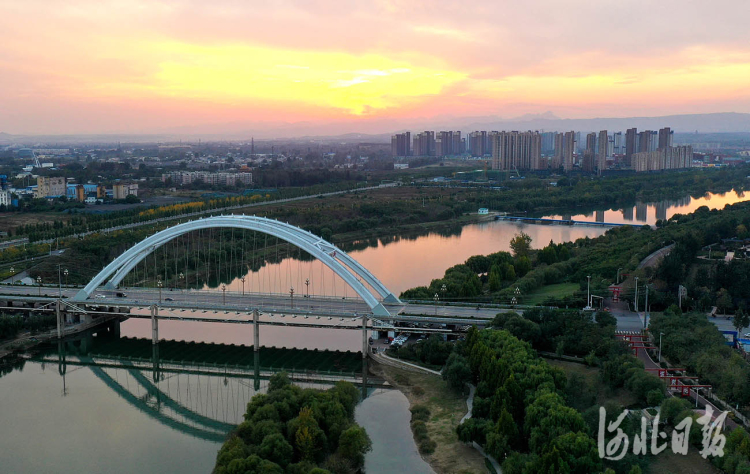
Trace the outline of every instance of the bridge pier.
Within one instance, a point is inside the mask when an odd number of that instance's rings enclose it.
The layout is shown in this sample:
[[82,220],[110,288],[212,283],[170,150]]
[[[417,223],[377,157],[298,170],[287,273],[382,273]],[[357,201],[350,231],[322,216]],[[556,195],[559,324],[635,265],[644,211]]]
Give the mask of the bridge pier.
[[62,300],[58,299],[55,306],[56,317],[57,335],[58,339],[62,339],[62,333],[61,308],[61,301]]
[[160,379],[160,367],[159,346],[157,342],[156,344],[152,344],[152,375],[154,383],[158,383]]
[[362,358],[365,359],[368,357],[368,350],[369,348],[367,332],[367,317],[363,315],[362,318]]
[[152,344],[158,344],[158,338],[159,340],[158,331],[158,305],[152,305],[151,308],[152,335]]
[[258,352],[260,347],[259,340],[259,312],[257,308],[253,310],[253,315],[254,337],[254,341],[253,346],[256,353]]
[[254,389],[256,392],[260,390],[260,381],[261,383],[260,375],[260,371],[259,352],[255,350],[254,355]]

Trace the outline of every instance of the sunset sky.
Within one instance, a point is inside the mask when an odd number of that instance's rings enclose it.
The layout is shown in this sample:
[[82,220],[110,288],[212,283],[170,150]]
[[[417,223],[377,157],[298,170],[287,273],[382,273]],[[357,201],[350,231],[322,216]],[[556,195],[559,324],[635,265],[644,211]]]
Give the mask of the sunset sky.
[[750,112],[750,1],[599,0],[455,1],[387,0],[355,1],[237,0],[0,0],[0,131],[10,133],[144,133],[226,123],[322,121],[349,124],[349,130],[368,131],[369,124],[387,121],[402,123],[434,117],[511,117],[548,111],[565,118],[648,116],[712,112]]

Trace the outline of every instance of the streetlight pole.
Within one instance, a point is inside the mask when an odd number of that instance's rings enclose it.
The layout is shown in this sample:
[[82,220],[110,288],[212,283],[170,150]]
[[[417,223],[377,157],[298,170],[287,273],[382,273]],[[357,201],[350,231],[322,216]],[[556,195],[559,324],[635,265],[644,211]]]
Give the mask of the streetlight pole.
[[13,266],[10,267],[11,277],[11,285],[14,285],[15,270]]
[[665,334],[660,332],[659,341],[659,357],[658,362],[661,363],[662,353],[662,336]]
[[163,283],[160,277],[159,277],[157,281],[157,285],[159,293],[159,303],[163,302],[162,301],[162,289]]
[[292,287],[290,287],[290,292],[289,290],[290,296],[290,300],[291,308],[294,308],[293,300],[294,292],[294,288]]
[[223,283],[221,288],[223,293],[223,305],[226,305],[226,285],[224,284]]
[[648,303],[649,287],[647,283],[645,286],[646,293],[645,293],[644,314],[644,328],[648,328],[648,324],[649,310]]
[[447,286],[444,284],[442,284],[441,288],[441,292],[443,299],[444,301],[445,299],[445,295],[447,290]]
[[242,294],[244,297],[244,289],[245,279],[246,281],[245,276],[242,276],[240,279],[242,283]]
[[589,274],[587,277],[587,308],[591,308],[590,288],[590,280],[591,276]]
[[62,265],[58,264],[58,281],[59,299],[63,298],[62,297],[61,284],[62,284],[61,271],[61,266]]
[[309,278],[306,278],[305,282],[306,288],[306,293],[308,300],[309,298],[309,286],[310,282]]
[[39,296],[41,296],[41,285],[42,281],[41,276],[38,276],[36,280],[38,285]]
[[68,286],[67,279],[69,274],[69,270],[67,268],[63,271],[63,274],[65,277],[66,288]]
[[635,282],[635,311],[637,314],[638,310],[638,278],[637,276],[634,278]]
[[183,281],[185,278],[184,274],[181,272],[180,271],[179,277],[180,281]]
[[434,297],[435,304],[434,309],[434,314],[437,315],[437,304],[439,300],[439,296],[437,292],[436,294],[435,292]]

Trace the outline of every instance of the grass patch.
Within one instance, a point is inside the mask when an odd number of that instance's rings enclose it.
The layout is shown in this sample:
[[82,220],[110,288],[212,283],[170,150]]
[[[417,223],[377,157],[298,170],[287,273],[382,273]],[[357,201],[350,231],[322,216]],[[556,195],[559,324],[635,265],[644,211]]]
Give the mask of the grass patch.
[[579,291],[579,285],[575,283],[558,283],[560,284],[546,285],[536,290],[523,298],[523,304],[530,305],[539,305],[549,298],[562,298],[573,295],[575,291]]

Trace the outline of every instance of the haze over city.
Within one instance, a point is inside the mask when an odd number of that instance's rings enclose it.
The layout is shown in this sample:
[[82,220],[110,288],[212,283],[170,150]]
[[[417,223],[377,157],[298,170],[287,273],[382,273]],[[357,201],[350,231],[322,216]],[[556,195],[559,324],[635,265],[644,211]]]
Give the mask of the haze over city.
[[383,133],[425,122],[452,124],[542,114],[566,118],[624,117],[723,112],[750,112],[750,31],[747,27],[750,8],[745,1],[696,2],[578,1],[563,7],[554,1],[514,2],[429,2],[409,1],[341,2],[328,1],[268,3],[232,1],[95,1],[1,0],[0,27],[4,31],[0,59],[0,132],[19,134],[148,133],[219,133],[226,129],[268,130],[287,123],[309,122],[331,125],[314,130],[321,133]]

